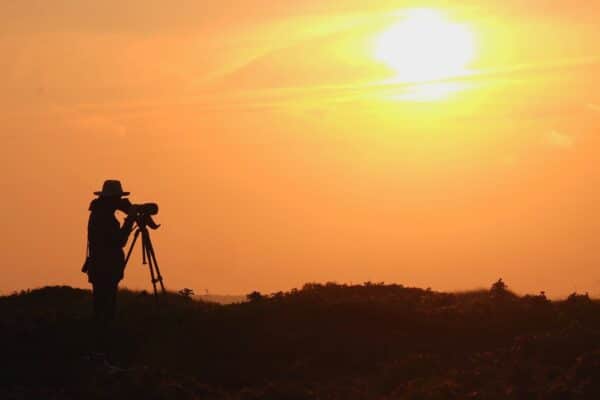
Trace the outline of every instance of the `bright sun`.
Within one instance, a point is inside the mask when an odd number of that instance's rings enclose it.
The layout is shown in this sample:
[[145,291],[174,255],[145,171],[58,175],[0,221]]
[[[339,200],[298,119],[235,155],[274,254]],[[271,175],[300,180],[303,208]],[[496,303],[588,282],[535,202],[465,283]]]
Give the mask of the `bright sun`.
[[385,63],[398,72],[398,81],[407,82],[421,82],[448,78],[467,74],[466,68],[474,56],[475,47],[473,34],[467,26],[449,21],[440,13],[431,9],[416,9],[405,12],[401,20],[379,36],[376,44],[375,55],[377,59]]

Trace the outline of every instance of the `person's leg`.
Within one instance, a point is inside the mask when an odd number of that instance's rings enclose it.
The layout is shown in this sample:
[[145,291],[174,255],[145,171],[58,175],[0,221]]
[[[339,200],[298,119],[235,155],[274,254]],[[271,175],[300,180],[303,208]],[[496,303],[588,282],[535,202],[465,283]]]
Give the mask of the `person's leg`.
[[105,323],[110,320],[111,312],[111,294],[112,292],[111,287],[111,283],[102,281],[94,284],[94,304],[95,318],[98,322]]
[[106,295],[107,296],[106,303],[106,316],[107,320],[111,321],[115,319],[116,313],[116,299],[118,288],[118,282],[111,283],[107,286]]
[[93,314],[94,320],[98,321],[101,319],[102,309],[102,291],[101,287],[102,286],[97,283],[93,283],[92,285],[93,303]]
[[93,282],[93,299],[94,321],[93,335],[94,345],[94,351],[100,354],[105,354],[108,350],[108,344],[107,331],[108,327],[107,308],[108,291],[106,282],[100,281]]

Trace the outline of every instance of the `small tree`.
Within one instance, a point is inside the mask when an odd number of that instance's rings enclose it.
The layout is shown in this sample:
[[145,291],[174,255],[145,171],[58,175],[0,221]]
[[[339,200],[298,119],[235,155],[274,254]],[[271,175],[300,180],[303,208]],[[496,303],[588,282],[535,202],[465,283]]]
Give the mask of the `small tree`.
[[582,294],[578,294],[577,292],[573,292],[573,293],[569,295],[566,301],[566,303],[572,305],[587,304],[591,304],[591,300],[588,293]]
[[507,295],[508,293],[508,288],[507,286],[502,279],[503,278],[499,278],[491,287],[490,290],[490,294],[494,297],[503,297]]
[[260,301],[264,299],[264,297],[261,293],[257,291],[253,291],[253,292],[249,294],[246,296],[248,301],[252,302],[256,302]]
[[194,297],[194,293],[193,289],[188,288],[184,288],[178,292],[179,295],[186,298],[191,299],[193,295]]

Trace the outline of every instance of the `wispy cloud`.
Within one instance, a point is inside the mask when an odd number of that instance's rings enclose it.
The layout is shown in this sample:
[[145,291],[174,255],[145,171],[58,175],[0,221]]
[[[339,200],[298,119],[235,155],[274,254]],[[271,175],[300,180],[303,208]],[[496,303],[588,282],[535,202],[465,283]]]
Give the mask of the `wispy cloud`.
[[564,149],[569,149],[573,147],[575,143],[574,144],[574,139],[572,136],[556,130],[552,130],[545,135],[545,139],[548,144],[554,147]]
[[596,112],[600,112],[600,104],[588,103],[587,106],[588,109]]

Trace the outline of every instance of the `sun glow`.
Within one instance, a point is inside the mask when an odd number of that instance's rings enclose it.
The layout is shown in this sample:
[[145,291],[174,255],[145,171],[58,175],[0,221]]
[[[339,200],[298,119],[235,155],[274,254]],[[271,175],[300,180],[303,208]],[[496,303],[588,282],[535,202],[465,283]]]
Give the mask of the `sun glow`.
[[401,101],[422,102],[427,102],[445,99],[453,94],[464,90],[470,87],[470,85],[460,82],[439,82],[434,83],[428,83],[416,84],[408,89],[403,93],[392,96],[392,99]]
[[403,13],[403,19],[384,32],[378,37],[375,50],[375,58],[397,71],[397,81],[412,83],[444,79],[468,74],[467,66],[472,61],[475,51],[475,46],[473,34],[467,26],[449,21],[440,12],[429,9],[416,9]]

